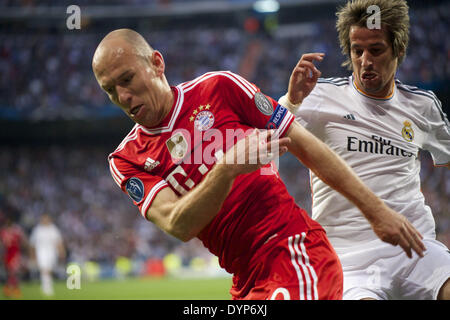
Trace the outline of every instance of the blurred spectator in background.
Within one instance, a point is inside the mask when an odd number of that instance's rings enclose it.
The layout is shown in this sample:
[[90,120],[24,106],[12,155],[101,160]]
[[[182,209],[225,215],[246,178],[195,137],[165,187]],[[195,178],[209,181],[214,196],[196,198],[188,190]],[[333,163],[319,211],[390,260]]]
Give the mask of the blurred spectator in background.
[[39,224],[33,229],[30,238],[30,243],[33,250],[31,256],[36,261],[40,275],[42,293],[47,296],[50,296],[54,294],[53,283],[53,276],[52,274],[58,262],[58,258],[62,261],[64,261],[66,254],[61,234],[58,228],[53,223],[51,217],[47,214],[43,214],[40,218]]
[[0,243],[3,248],[3,258],[6,274],[6,283],[2,290],[5,297],[18,299],[21,298],[20,281],[21,273],[24,266],[22,256],[23,252],[28,246],[27,238],[21,226],[13,221],[13,217],[7,216],[2,219],[5,219],[4,226],[0,228]]
[[[0,31],[0,117],[39,120],[70,119],[89,119],[94,109],[94,116],[101,117],[120,114],[99,91],[90,70],[89,61],[104,32],[102,28],[75,33],[41,27],[32,32],[18,30],[11,34],[6,30]],[[347,71],[340,66],[343,61],[340,52],[333,17],[312,22],[299,22],[293,25],[280,25],[268,34],[249,34],[237,26],[214,28],[192,28],[187,31],[176,29],[165,30],[157,29],[153,30],[145,29],[141,33],[164,52],[171,52],[165,57],[167,65],[172,66],[167,72],[167,78],[172,83],[180,83],[196,77],[210,70],[229,70],[243,75],[256,84],[270,96],[279,97],[283,94],[290,75],[291,66],[296,64],[298,57],[307,52],[325,52],[327,57],[320,67],[324,77],[345,76]],[[405,61],[400,67],[397,76],[402,82],[433,90],[446,87],[444,83],[450,79],[450,37],[441,37],[449,30],[450,12],[450,2],[435,6],[411,10],[411,18],[415,23],[411,26],[410,45]],[[180,64],[179,61],[189,61],[189,64]],[[38,4],[30,1],[33,6]]]

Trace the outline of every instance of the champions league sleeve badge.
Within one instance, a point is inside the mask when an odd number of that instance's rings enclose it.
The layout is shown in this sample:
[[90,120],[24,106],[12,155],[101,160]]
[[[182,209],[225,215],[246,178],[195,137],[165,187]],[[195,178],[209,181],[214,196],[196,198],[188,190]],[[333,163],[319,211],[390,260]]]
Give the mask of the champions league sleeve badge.
[[127,181],[126,186],[126,190],[129,196],[137,203],[141,202],[144,196],[144,185],[142,181],[140,179],[136,177],[132,177]]
[[259,111],[265,115],[269,116],[272,115],[273,111],[273,106],[271,102],[269,100],[263,93],[259,92],[257,92],[254,97],[255,104]]

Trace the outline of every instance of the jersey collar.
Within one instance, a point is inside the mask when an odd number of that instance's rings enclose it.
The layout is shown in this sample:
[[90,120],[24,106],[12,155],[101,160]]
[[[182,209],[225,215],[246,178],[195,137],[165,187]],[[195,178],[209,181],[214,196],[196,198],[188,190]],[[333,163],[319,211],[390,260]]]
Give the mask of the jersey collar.
[[357,85],[356,81],[353,76],[352,74],[351,76],[351,81],[355,90],[362,95],[369,98],[377,100],[389,100],[394,96],[395,90],[395,81],[393,81],[391,91],[387,96],[383,97],[377,97],[368,93],[367,93],[361,88]]
[[175,123],[180,111],[184,96],[181,90],[177,87],[171,86],[171,89],[174,95],[174,101],[171,110],[161,123],[156,127],[148,128],[140,125],[140,129],[145,132],[152,135],[159,134],[172,131]]

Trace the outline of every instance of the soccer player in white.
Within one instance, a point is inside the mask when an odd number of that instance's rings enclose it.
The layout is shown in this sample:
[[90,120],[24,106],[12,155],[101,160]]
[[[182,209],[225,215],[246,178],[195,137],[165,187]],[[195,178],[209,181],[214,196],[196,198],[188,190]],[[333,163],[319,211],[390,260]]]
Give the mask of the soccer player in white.
[[30,239],[34,254],[40,273],[41,285],[41,289],[44,295],[49,296],[54,295],[52,273],[57,264],[59,258],[64,259],[65,255],[65,251],[61,234],[57,227],[53,223],[50,216],[46,214],[43,214],[40,219],[39,223],[32,231]]
[[[399,248],[380,241],[372,230],[370,224],[355,206],[326,185],[311,172],[313,199],[312,216],[323,226],[342,263],[344,275],[344,299],[450,299],[450,252],[445,245],[436,240],[435,225],[431,210],[425,203],[420,187],[420,172],[419,150],[423,149],[429,151],[436,166],[450,167],[450,140],[449,123],[440,102],[432,92],[403,84],[394,78],[398,67],[404,58],[409,36],[409,24],[408,7],[404,0],[353,0],[338,11],[337,27],[342,52],[350,58],[344,63],[354,72],[347,78],[319,78],[321,73],[312,62],[323,60],[324,53],[304,54],[291,74],[288,93],[278,101],[293,110],[298,121],[328,145],[344,159],[373,191],[389,206],[406,217],[422,235],[427,249],[423,258],[413,253],[407,259]],[[378,28],[374,27],[368,6],[378,5],[381,21]]]

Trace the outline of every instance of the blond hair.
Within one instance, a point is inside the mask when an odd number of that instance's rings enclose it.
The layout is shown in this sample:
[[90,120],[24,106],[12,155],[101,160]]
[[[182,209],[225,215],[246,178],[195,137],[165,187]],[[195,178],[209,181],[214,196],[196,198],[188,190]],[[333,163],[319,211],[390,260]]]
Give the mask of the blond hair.
[[340,45],[343,54],[347,57],[346,61],[341,64],[351,70],[352,70],[351,56],[350,51],[350,40],[349,36],[351,26],[367,27],[367,19],[372,16],[372,12],[367,12],[368,7],[374,5],[380,9],[380,13],[381,27],[384,27],[388,31],[390,42],[392,46],[394,57],[398,58],[398,66],[404,60],[409,40],[409,27],[410,27],[408,10],[409,8],[405,0],[352,0],[338,10],[336,26],[338,33]]

